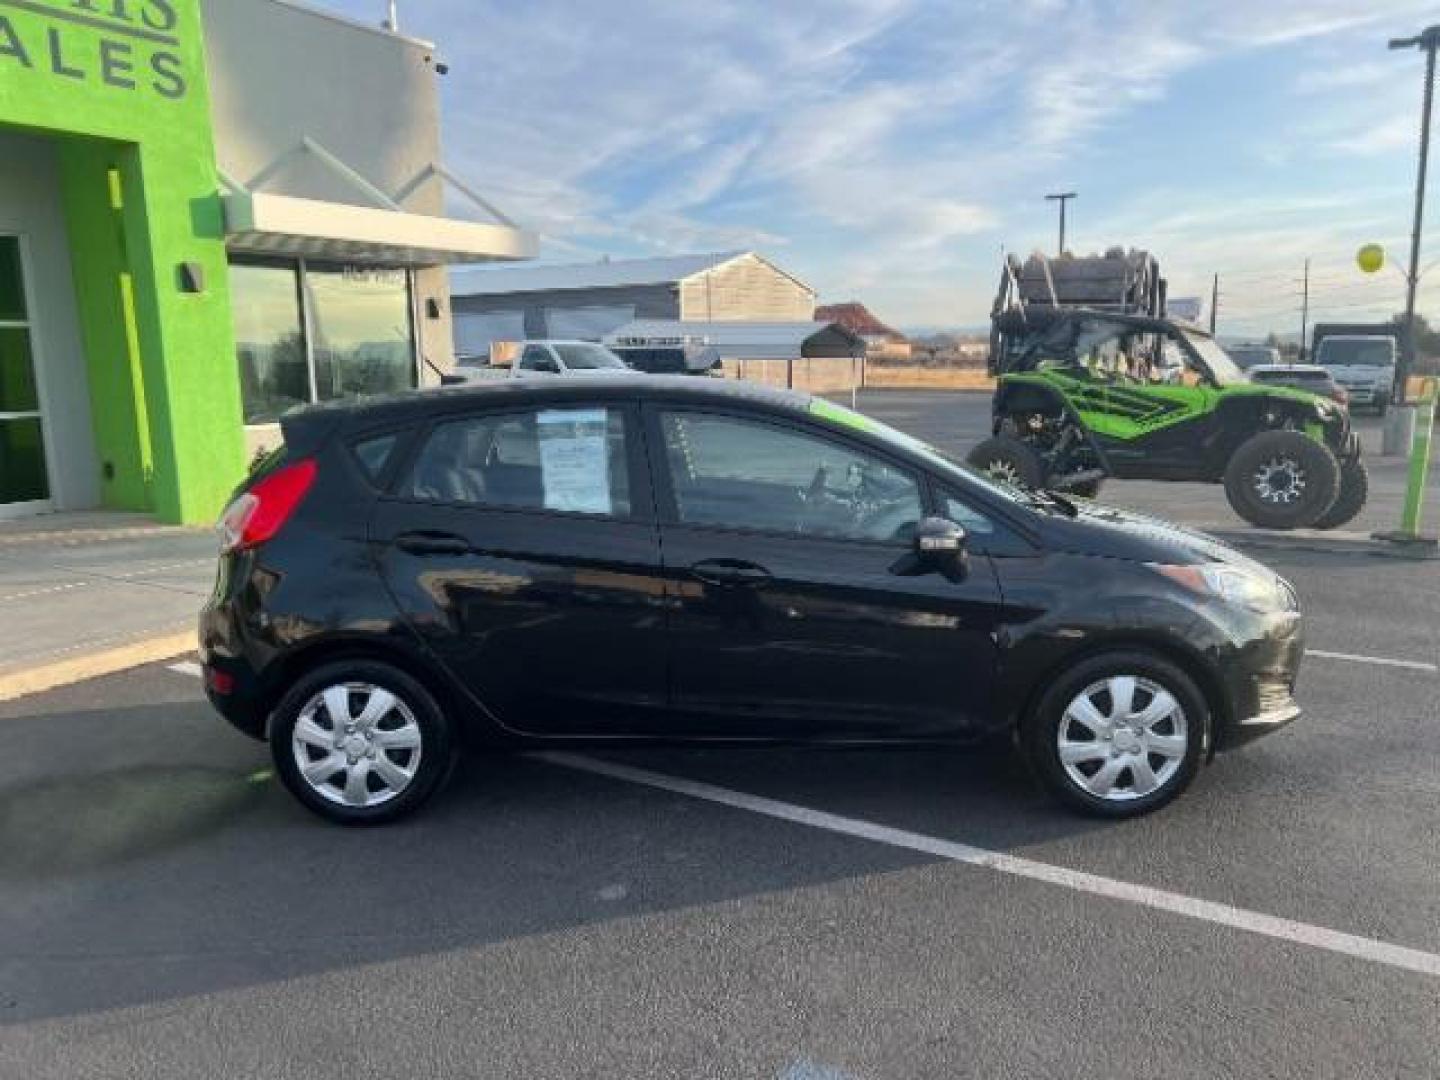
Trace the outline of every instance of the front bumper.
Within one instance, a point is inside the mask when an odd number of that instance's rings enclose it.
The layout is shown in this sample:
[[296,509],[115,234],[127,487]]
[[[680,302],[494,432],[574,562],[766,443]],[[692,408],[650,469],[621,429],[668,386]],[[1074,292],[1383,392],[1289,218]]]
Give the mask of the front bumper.
[[1299,717],[1302,711],[1293,696],[1304,647],[1302,620],[1299,611],[1288,611],[1257,617],[1257,623],[1233,654],[1224,672],[1230,715],[1217,732],[1217,749],[1223,750],[1243,745],[1286,726]]

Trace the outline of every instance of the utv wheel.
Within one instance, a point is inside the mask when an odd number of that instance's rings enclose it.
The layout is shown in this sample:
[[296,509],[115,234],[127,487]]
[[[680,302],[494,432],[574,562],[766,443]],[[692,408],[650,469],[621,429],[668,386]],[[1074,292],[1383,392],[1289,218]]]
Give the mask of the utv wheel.
[[1193,779],[1208,741],[1208,713],[1203,696],[1186,673],[1162,658],[1144,652],[1118,652],[1099,655],[1065,672],[1049,687],[1021,729],[1021,743],[1032,766],[1051,794],[1071,807],[1093,815],[1114,818],[1137,816],[1159,808],[1180,795]]
[[391,822],[419,808],[448,777],[455,761],[455,740],[451,723],[422,684],[404,672],[378,661],[356,660],[330,663],[306,675],[283,697],[273,716],[269,739],[278,774],[291,793],[310,810],[333,822],[350,826]]
[[1368,497],[1368,471],[1363,461],[1357,458],[1342,465],[1340,476],[1340,493],[1332,507],[1316,521],[1314,527],[1318,529],[1333,529],[1349,523],[1358,515],[1365,505]]
[[1261,432],[1247,440],[1234,452],[1224,474],[1224,486],[1228,501],[1237,514],[1252,524],[1263,528],[1286,529],[1309,527],[1317,522],[1335,503],[1340,490],[1340,466],[1334,454],[1320,442],[1292,429]]
[[1074,485],[1067,491],[1082,498],[1093,499],[1097,498],[1102,487],[1104,480],[1093,480]]
[[1027,443],[1009,436],[1001,435],[986,440],[975,447],[967,457],[968,463],[979,471],[996,479],[1020,486],[1041,490],[1045,485],[1048,473],[1046,463],[1039,453]]

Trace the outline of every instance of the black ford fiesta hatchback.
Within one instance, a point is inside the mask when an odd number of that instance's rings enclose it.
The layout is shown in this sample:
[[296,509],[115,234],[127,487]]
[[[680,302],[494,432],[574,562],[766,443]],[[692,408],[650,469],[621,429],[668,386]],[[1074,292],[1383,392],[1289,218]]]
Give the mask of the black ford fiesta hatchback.
[[247,480],[224,515],[218,583],[200,621],[207,695],[241,731],[269,741],[280,777],[302,804],[347,825],[391,820],[417,808],[446,780],[463,740],[522,746],[662,740],[864,743],[971,741],[1011,732],[1046,788],[1076,808],[1117,818],[1153,810],[1180,794],[1212,752],[1277,729],[1299,713],[1291,695],[1302,650],[1300,613],[1293,589],[1268,569],[1201,535],[1118,511],[998,485],[909,437],[826,401],[729,381],[636,377],[620,380],[517,380],[301,410],[283,420],[285,446]]

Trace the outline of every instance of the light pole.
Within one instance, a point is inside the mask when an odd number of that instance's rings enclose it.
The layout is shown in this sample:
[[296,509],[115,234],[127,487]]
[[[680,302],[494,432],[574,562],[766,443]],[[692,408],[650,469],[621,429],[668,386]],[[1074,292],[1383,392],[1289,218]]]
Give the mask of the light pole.
[[388,0],[388,17],[385,24],[386,29],[393,33],[399,33],[398,0]]
[[1420,274],[1419,265],[1436,63],[1437,50],[1440,46],[1440,24],[1428,28],[1413,38],[1393,39],[1388,43],[1391,50],[1418,48],[1426,52],[1426,68],[1421,125],[1421,137],[1405,312],[1406,342],[1396,373],[1395,400],[1403,403],[1408,393],[1408,376],[1414,363],[1416,350],[1415,319],[1416,291]]
[[1045,200],[1059,202],[1059,242],[1057,255],[1063,255],[1065,251],[1066,219],[1066,206],[1068,201],[1077,197],[1077,193],[1073,192],[1046,194]]

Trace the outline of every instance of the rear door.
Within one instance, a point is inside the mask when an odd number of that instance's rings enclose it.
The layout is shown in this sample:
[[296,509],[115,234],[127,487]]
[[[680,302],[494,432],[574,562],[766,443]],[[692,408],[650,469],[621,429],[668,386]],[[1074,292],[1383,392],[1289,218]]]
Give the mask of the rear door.
[[989,716],[993,707],[1001,597],[990,560],[978,555],[964,581],[916,570],[910,536],[928,501],[924,475],[825,430],[760,414],[647,405],[647,431],[659,499],[669,609],[673,701],[689,732],[720,737],[880,738],[963,733]]
[[410,463],[378,505],[370,531],[386,584],[411,626],[452,674],[507,728],[534,734],[606,733],[666,703],[664,622],[658,538],[634,405],[609,403],[505,408],[444,419],[424,433]]

